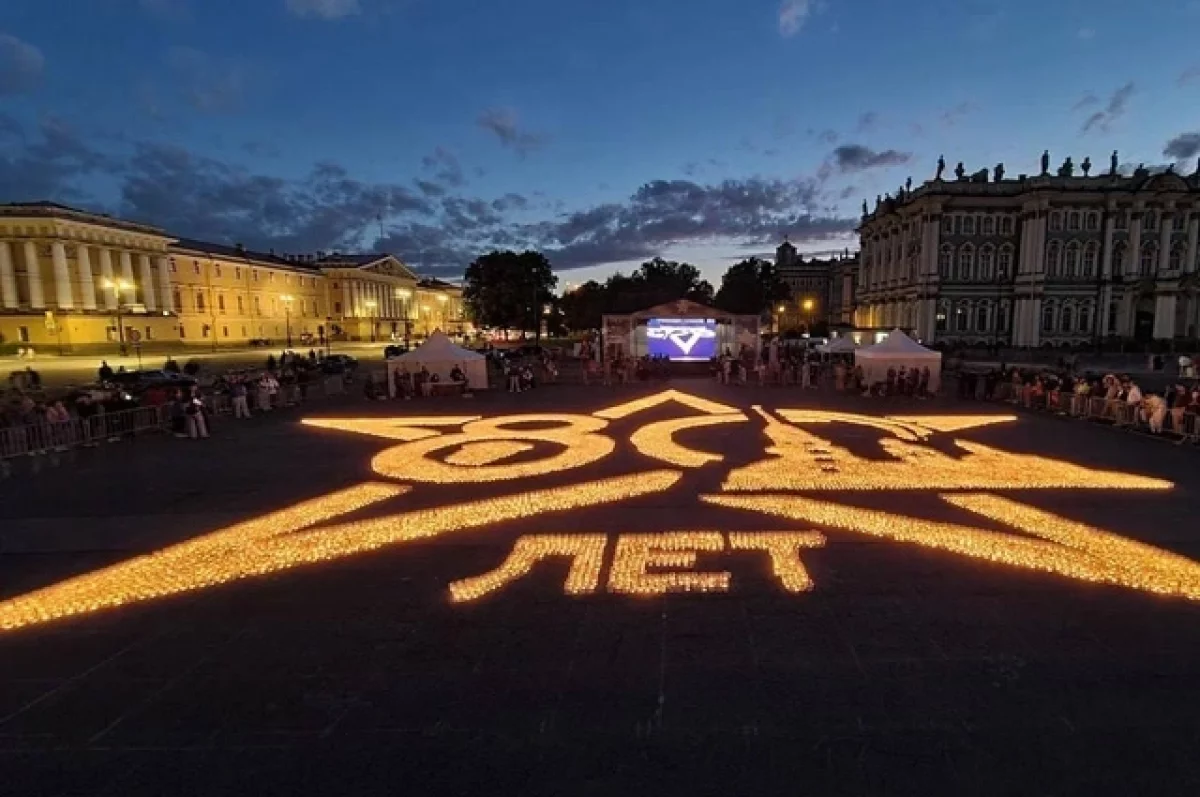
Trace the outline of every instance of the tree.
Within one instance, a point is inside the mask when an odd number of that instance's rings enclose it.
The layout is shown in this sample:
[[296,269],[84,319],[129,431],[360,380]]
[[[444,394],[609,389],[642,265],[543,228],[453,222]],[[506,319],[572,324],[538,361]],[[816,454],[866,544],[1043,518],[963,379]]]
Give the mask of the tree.
[[466,270],[463,295],[472,317],[480,326],[529,330],[539,334],[543,306],[549,303],[553,297],[552,291],[557,282],[549,261],[539,252],[528,250],[520,254],[507,250],[491,252],[476,259]]
[[761,314],[777,302],[786,301],[791,297],[788,285],[779,279],[774,264],[769,261],[753,257],[735,264],[723,275],[721,287],[714,298],[717,306],[732,313],[747,314]]
[[578,331],[600,329],[603,314],[609,311],[610,293],[607,287],[593,280],[591,280],[562,295],[560,302],[564,323],[568,329]]

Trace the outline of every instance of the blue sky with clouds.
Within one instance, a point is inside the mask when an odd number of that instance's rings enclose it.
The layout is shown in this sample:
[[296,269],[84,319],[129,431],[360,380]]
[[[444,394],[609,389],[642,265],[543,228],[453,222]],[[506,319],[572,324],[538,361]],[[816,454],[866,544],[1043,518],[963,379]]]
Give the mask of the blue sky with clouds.
[[1181,161],[1190,173],[1200,152],[1200,0],[1053,0],[566,0],[516,0],[490,4],[449,0],[100,0],[62,5],[36,0],[4,0],[0,20],[0,201],[51,199],[161,224],[176,234],[286,251],[383,247],[433,273],[455,277],[473,256],[492,247],[534,246],[548,252],[565,282],[600,276],[658,254],[696,262],[715,281],[733,258],[770,250],[785,232],[809,252],[855,246],[850,236],[862,199],[929,177],[939,153],[973,171],[1003,160],[1010,174],[1034,170],[1042,148],[1105,165],[1113,148],[1130,164]]

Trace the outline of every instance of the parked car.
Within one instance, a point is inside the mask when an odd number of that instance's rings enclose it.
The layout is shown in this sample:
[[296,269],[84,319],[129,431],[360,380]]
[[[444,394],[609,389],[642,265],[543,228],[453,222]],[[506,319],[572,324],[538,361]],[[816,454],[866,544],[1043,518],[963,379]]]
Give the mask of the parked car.
[[391,344],[385,347],[384,350],[384,358],[389,359],[400,356],[409,352],[411,350],[407,346]]
[[352,371],[358,366],[358,362],[354,357],[343,354],[332,354],[322,359],[321,366],[321,370],[327,374],[340,374],[348,371]]
[[196,380],[188,376],[171,371],[161,370],[143,370],[139,371],[119,371],[113,374],[110,381],[115,384],[120,386],[131,392],[137,392],[151,386],[158,386],[188,388],[196,384]]

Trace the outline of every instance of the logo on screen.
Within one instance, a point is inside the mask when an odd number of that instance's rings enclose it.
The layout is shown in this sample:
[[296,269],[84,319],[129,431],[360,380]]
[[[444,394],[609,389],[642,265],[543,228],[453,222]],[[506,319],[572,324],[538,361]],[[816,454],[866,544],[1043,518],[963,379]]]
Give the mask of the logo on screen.
[[716,332],[712,321],[703,319],[692,320],[682,319],[650,319],[647,328],[647,336],[651,344],[651,353],[677,359],[696,357],[706,359],[713,356],[713,342],[716,338]]

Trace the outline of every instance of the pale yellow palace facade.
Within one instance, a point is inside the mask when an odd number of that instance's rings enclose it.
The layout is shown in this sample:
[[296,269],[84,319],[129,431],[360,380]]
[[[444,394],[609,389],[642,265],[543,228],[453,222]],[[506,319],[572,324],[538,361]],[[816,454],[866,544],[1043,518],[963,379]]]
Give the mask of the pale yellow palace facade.
[[0,353],[25,347],[72,352],[104,350],[125,341],[155,348],[243,346],[258,340],[269,340],[272,346],[284,346],[290,333],[294,346],[314,345],[326,336],[335,341],[419,340],[438,329],[456,337],[470,332],[459,287],[442,281],[422,279],[400,260],[389,254],[280,255],[177,238],[159,229],[49,203],[0,205]]

